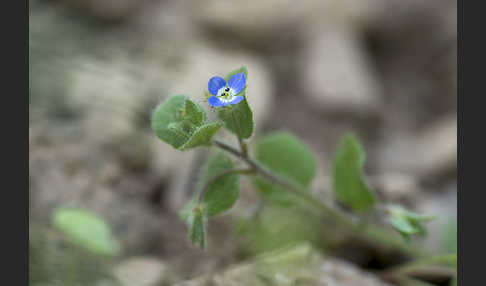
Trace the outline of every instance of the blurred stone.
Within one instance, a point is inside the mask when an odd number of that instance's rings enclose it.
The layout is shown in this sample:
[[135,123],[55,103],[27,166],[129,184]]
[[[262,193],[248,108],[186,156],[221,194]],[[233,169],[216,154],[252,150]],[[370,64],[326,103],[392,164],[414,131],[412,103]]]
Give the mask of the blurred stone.
[[123,286],[131,286],[135,285],[140,286],[152,286],[161,285],[168,274],[168,268],[167,264],[157,258],[147,257],[133,257],[135,258],[130,258],[116,266],[113,271],[115,276],[121,284]]
[[321,30],[308,45],[303,53],[299,74],[302,93],[316,107],[327,111],[364,112],[372,112],[378,110],[381,106],[381,90],[374,70],[369,59],[362,46],[355,31],[346,26],[340,27],[329,27]]
[[457,63],[457,0],[408,1],[393,0],[386,2],[386,7],[373,25],[367,29],[365,36],[368,48],[373,56],[382,78],[382,83],[386,92],[386,101],[387,105],[382,111],[385,122],[393,122],[394,129],[422,127],[425,122],[433,122],[438,116],[443,116],[456,111]]
[[297,2],[289,0],[256,0],[241,2],[229,2],[222,0],[213,0],[209,1],[193,1],[189,2],[193,18],[204,25],[210,26],[240,37],[249,37],[269,41],[284,37],[295,36],[295,32],[299,31],[302,26],[312,26],[318,23],[343,23],[362,22],[374,17],[377,8],[379,8],[380,1],[338,0],[327,0],[323,1],[305,0]]
[[[146,77],[142,80],[135,75],[139,73],[147,74],[150,70],[148,66],[130,60],[126,54],[116,52],[106,60],[100,60],[93,57],[80,56],[74,64],[78,68],[72,72],[72,80],[69,91],[70,101],[80,109],[85,110],[86,115],[83,119],[88,138],[104,142],[113,138],[124,136],[135,131],[134,117],[144,98],[148,97],[148,91],[151,86]],[[150,117],[150,113],[145,116]]]
[[151,1],[143,0],[64,0],[71,5],[76,9],[80,9],[85,12],[95,17],[105,20],[110,20],[114,21],[119,20],[125,20],[131,16],[133,16],[138,10],[143,9],[146,4]]
[[385,173],[382,175],[371,177],[370,181],[372,185],[376,191],[384,196],[385,201],[392,201],[413,199],[413,196],[417,194],[420,190],[418,183],[413,177],[404,173]]
[[319,285],[354,286],[369,286],[388,285],[380,280],[376,277],[369,273],[364,272],[355,266],[350,263],[343,261],[335,259],[326,259],[321,267],[322,275],[321,279],[319,279]]
[[418,171],[424,176],[435,174],[438,172],[452,168],[456,168],[457,164],[457,118],[455,114],[446,118],[444,118],[435,123],[428,126],[417,136],[418,154],[417,158],[420,158],[421,167]]
[[[138,174],[129,168],[123,168],[119,162],[116,152],[110,154],[98,146],[94,145],[87,139],[79,140],[79,135],[71,137],[56,129],[56,125],[50,125],[50,129],[38,123],[36,128],[45,131],[31,137],[34,145],[29,151],[30,210],[31,216],[40,220],[49,221],[52,211],[56,208],[62,206],[70,206],[86,208],[95,212],[106,219],[112,227],[116,237],[121,243],[124,250],[128,253],[142,253],[152,246],[154,242],[159,240],[161,227],[159,215],[148,204],[149,191],[158,183],[159,175],[153,173],[149,170]],[[39,144],[39,137],[46,133],[52,142],[48,145]]]
[[383,144],[381,155],[379,158],[382,169],[397,172],[402,172],[423,178],[440,175],[448,172],[457,167],[457,119],[455,115],[451,115],[425,127],[417,134],[412,134],[402,131],[392,134],[388,138]]
[[320,256],[318,251],[306,244],[301,244],[292,248],[288,248],[265,254],[258,258],[247,263],[238,265],[220,273],[212,275],[208,275],[188,281],[178,283],[177,286],[228,285],[232,286],[243,285],[303,285],[326,286],[332,285],[343,286],[376,286],[387,285],[382,282],[371,274],[361,271],[353,265],[339,260]]
[[[162,206],[166,209],[171,209],[174,213],[178,213],[193,196],[195,190],[194,186],[201,167],[202,162],[198,162],[197,160],[201,150],[188,152],[172,151],[172,150],[165,153],[165,158],[159,158],[170,164],[172,172],[168,174],[171,179],[168,187],[166,196]],[[167,161],[167,155],[171,154],[175,157],[171,161]],[[177,152],[177,154],[173,153]]]

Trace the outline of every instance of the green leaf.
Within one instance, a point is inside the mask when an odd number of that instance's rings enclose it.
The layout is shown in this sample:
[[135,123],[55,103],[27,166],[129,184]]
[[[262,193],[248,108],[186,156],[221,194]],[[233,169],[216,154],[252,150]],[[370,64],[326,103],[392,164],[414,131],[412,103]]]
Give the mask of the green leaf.
[[203,187],[207,184],[207,188],[203,195],[202,200],[205,212],[209,216],[213,216],[218,214],[231,208],[238,199],[239,191],[239,178],[238,174],[234,173],[222,176],[217,179],[214,178],[226,171],[233,169],[234,165],[230,158],[224,152],[219,152],[212,155],[205,164],[202,174],[198,182],[198,191],[197,196],[201,192]]
[[241,94],[245,97],[242,101],[237,104],[219,108],[217,109],[217,113],[219,117],[224,123],[226,128],[230,131],[235,134],[239,134],[243,139],[247,139],[252,135],[253,131],[253,115],[251,110],[247,102],[246,98],[245,93]]
[[211,140],[215,133],[220,129],[221,125],[220,123],[216,122],[212,123],[209,123],[201,126],[195,130],[193,134],[186,143],[179,148],[181,150],[185,150],[199,146],[207,146],[211,145]]
[[183,151],[200,146],[209,145],[213,136],[221,128],[221,123],[205,123],[206,115],[203,109],[197,104],[183,95],[177,95],[169,98],[157,106],[152,116],[152,127],[159,138],[165,142],[171,145],[175,148]]
[[189,235],[190,239],[193,244],[199,244],[200,248],[203,249],[205,248],[205,222],[207,218],[204,214],[204,212],[200,206],[195,206],[192,211],[192,215],[189,218]]
[[[205,245],[205,223],[208,217],[219,214],[231,208],[238,198],[239,192],[239,179],[238,174],[234,173],[220,176],[225,172],[234,168],[234,164],[224,152],[214,153],[207,161],[197,184],[196,191],[193,197],[184,207],[178,215],[189,224],[189,232],[190,238],[193,244],[199,244],[202,249]],[[204,187],[207,187],[201,198],[201,201],[199,197]]]
[[55,211],[52,218],[54,226],[60,230],[73,243],[97,254],[106,255],[115,255],[119,253],[119,246],[112,236],[109,227],[103,219],[99,217],[94,213],[79,209],[67,208],[62,208]]
[[422,215],[407,210],[402,207],[398,206],[393,206],[389,208],[390,219],[389,219],[391,224],[404,238],[408,240],[410,235],[417,234],[422,236],[426,235],[426,229],[422,223],[430,221],[435,217]]
[[[309,148],[301,141],[290,133],[279,131],[270,134],[262,138],[256,142],[255,157],[261,164],[273,172],[304,190],[308,190],[313,179],[316,173],[316,163],[313,155]],[[285,189],[262,178],[258,177],[253,180],[255,186],[261,191],[263,195],[281,203],[288,203],[294,200],[291,196]]]
[[345,205],[349,206],[355,211],[360,213],[370,210],[374,205],[376,200],[374,194],[366,182],[363,172],[363,167],[365,159],[365,153],[357,138],[352,135],[346,135],[341,141],[333,162],[333,175],[332,173],[333,188],[338,200]]
[[198,105],[191,100],[190,99],[186,99],[185,104],[185,112],[187,117],[190,122],[197,126],[198,126],[202,125],[205,119],[206,115],[203,109]]
[[244,97],[244,100],[235,105],[231,105],[223,107],[217,109],[217,113],[219,117],[224,123],[226,128],[231,132],[238,135],[238,134],[244,139],[248,139],[252,135],[254,126],[253,115],[250,107],[247,101],[246,96],[246,88],[248,81],[248,70],[244,66],[231,72],[225,77],[226,81],[233,75],[242,72],[245,74],[245,78],[246,80],[244,89],[238,94]]
[[183,109],[185,101],[187,97],[182,95],[178,95],[169,98],[157,106],[152,116],[152,127],[156,133],[158,137],[175,148],[182,146],[188,139],[188,135],[184,133],[177,123],[181,121],[180,114],[180,110]]

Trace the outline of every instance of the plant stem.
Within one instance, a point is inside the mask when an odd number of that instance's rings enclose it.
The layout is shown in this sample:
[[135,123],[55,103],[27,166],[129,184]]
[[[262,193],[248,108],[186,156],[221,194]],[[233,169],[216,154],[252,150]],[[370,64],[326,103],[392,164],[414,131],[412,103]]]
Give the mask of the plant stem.
[[249,174],[253,173],[253,169],[244,168],[246,169],[241,168],[239,169],[232,169],[224,171],[206,181],[202,188],[200,194],[199,192],[198,202],[202,202],[203,197],[209,186],[217,180],[227,175],[234,174]]
[[330,219],[343,228],[347,233],[371,244],[378,249],[383,249],[386,253],[392,249],[398,250],[412,257],[417,257],[425,255],[425,251],[406,245],[390,236],[390,233],[375,226],[367,224],[364,226],[354,221],[354,219],[338,210],[330,207],[320,200],[294,183],[290,182],[269,170],[258,162],[240,152],[240,151],[225,143],[214,139],[212,144],[230,153],[247,163],[254,173],[270,181],[283,187],[298,198],[302,199],[319,210]]
[[272,172],[256,161],[243,154],[226,143],[220,141],[214,140],[213,144],[226,151],[238,157],[247,163],[254,172],[274,183],[280,185],[298,197],[303,199],[314,206],[318,208],[327,215],[335,219],[339,223],[351,228],[355,229],[357,225],[349,218],[337,210],[331,208],[315,197],[301,188],[301,187],[291,182]]

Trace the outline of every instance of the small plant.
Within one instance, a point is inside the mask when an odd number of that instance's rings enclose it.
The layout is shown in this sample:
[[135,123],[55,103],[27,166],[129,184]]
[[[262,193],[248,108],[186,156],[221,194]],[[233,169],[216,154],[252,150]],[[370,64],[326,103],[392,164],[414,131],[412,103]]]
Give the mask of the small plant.
[[[211,154],[204,167],[193,196],[181,212],[181,217],[188,223],[190,240],[201,247],[205,247],[206,222],[212,217],[230,209],[239,197],[239,176],[250,176],[255,188],[265,200],[282,206],[299,205],[305,208],[312,208],[347,231],[372,239],[381,240],[379,235],[372,236],[364,230],[370,224],[366,218],[375,213],[385,214],[390,226],[399,232],[406,239],[415,234],[425,235],[424,223],[432,219],[397,206],[387,206],[380,203],[372,189],[366,181],[363,171],[365,153],[357,138],[349,133],[341,140],[333,162],[332,175],[332,186],[336,199],[347,211],[332,206],[313,195],[309,190],[316,173],[316,162],[312,153],[305,143],[288,132],[274,132],[257,139],[254,143],[254,150],[249,150],[247,140],[252,136],[254,124],[252,112],[247,100],[246,93],[248,74],[246,67],[242,67],[228,74],[225,78],[215,76],[209,79],[206,100],[211,109],[217,114],[218,121],[209,121],[203,108],[189,98],[183,95],[172,96],[157,106],[152,116],[152,127],[159,138],[179,150],[184,151],[199,147],[213,147],[220,150]],[[222,126],[237,137],[238,147],[213,138]],[[237,159],[237,165],[233,159]]]
[[114,256],[118,254],[120,249],[118,244],[111,235],[111,231],[108,225],[104,220],[94,213],[85,210],[73,208],[62,207],[58,209],[53,213],[52,220],[55,227],[62,232],[69,243],[77,247],[80,247],[98,255],[110,256]]
[[109,272],[109,267],[114,258],[120,254],[120,246],[113,236],[109,226],[106,221],[95,213],[82,209],[67,207],[60,207],[54,211],[51,218],[52,224],[60,236],[62,243],[53,245],[41,250],[46,256],[48,260],[46,267],[52,267],[51,276],[46,283],[50,285],[54,280],[58,280],[64,285],[92,285],[99,279],[103,279],[107,281],[115,281],[115,279]]

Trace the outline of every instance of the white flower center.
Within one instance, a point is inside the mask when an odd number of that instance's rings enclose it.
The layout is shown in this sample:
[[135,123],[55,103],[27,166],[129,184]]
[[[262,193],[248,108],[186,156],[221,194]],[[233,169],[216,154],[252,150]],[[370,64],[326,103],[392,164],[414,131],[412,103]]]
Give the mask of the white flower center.
[[218,90],[218,94],[217,96],[221,101],[226,103],[231,101],[235,98],[233,89],[231,89],[227,87],[224,87]]

